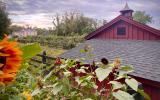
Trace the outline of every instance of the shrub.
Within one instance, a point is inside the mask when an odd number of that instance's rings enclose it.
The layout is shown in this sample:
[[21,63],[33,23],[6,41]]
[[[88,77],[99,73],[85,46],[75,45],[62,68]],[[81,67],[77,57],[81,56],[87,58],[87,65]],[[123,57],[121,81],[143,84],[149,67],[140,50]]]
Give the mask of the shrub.
[[50,47],[59,48],[66,49],[70,49],[76,46],[77,43],[83,42],[83,37],[85,36],[68,36],[66,37],[62,36],[58,36],[50,35],[48,36],[41,36],[31,37],[19,38],[18,41],[22,43],[30,43],[37,42],[41,44],[42,46],[46,46],[46,45]]

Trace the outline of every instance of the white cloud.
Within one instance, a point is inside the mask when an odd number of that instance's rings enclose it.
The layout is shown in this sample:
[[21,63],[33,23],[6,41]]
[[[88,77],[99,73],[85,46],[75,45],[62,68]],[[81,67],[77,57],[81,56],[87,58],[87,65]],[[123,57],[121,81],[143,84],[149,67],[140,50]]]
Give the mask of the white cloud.
[[47,15],[43,13],[38,13],[40,14],[36,14],[24,15],[19,15],[15,17],[16,16],[10,16],[12,19],[12,23],[15,24],[17,23],[19,25],[23,25],[21,24],[33,26],[34,27],[35,26],[43,28],[52,27],[53,26],[52,23],[52,18],[46,17]]

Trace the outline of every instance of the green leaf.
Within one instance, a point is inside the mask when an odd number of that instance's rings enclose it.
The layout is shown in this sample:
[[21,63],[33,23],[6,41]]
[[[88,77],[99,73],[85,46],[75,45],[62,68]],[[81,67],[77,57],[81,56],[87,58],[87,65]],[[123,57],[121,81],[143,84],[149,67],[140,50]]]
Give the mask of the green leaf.
[[54,70],[50,71],[50,73],[45,76],[43,80],[45,82],[50,76],[51,78],[52,73],[53,75],[53,71]]
[[146,100],[151,100],[150,96],[142,90],[140,89],[138,89],[137,92],[141,94]]
[[62,69],[67,67],[67,64],[64,64],[59,67]]
[[126,84],[130,86],[133,90],[137,91],[138,87],[138,83],[135,79],[131,78],[132,79],[125,79]]
[[128,65],[129,66],[121,66],[120,70],[130,72],[134,71],[133,67]]
[[5,94],[0,94],[0,100],[9,100],[9,95]]
[[121,90],[116,91],[118,92],[113,92],[113,95],[116,99],[121,100],[134,100],[133,96],[128,93]]
[[112,70],[111,68],[104,68],[106,69],[102,68],[98,68],[94,71],[96,72],[96,76],[97,76],[99,81],[103,81],[104,79],[108,77],[108,76]]
[[92,76],[89,75],[80,77],[79,76],[75,77],[75,81],[79,84],[78,85],[84,82],[84,84],[87,84],[85,82],[90,81],[92,78]]
[[52,90],[52,93],[55,95],[62,90],[63,86],[58,84],[57,82],[55,85],[54,83],[54,86]]
[[119,82],[115,81],[110,81],[109,84],[110,82],[113,86],[113,90],[122,88],[124,85]]
[[29,81],[28,79],[29,83],[29,86],[32,90],[36,88],[37,84],[37,82],[35,78],[31,75]]
[[80,49],[80,53],[85,53],[87,52],[83,49]]
[[81,73],[86,73],[84,69],[76,69],[76,72]]
[[71,88],[69,79],[66,77],[65,77],[62,79],[63,83],[63,87],[62,91],[64,94],[66,96],[70,94],[70,88]]
[[38,94],[39,92],[40,94],[40,89],[35,89],[32,93],[31,95],[34,96]]
[[63,72],[66,77],[70,76],[72,73],[70,71],[67,71]]
[[24,60],[27,59],[34,57],[35,55],[41,52],[41,48],[39,44],[37,43],[36,43],[22,47],[21,48],[21,49],[23,53],[23,58]]

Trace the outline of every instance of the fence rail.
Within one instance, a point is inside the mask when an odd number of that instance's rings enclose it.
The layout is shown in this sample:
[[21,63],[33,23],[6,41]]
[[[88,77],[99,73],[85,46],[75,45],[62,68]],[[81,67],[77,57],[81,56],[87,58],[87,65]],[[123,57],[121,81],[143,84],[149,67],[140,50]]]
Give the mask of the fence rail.
[[[38,67],[38,65],[34,64],[34,61],[35,62],[41,64],[51,65],[52,64],[46,61],[52,60],[51,61],[57,60],[56,59],[56,57],[48,56],[47,56],[45,51],[44,50],[42,54],[37,54],[35,57],[31,58],[31,61],[33,61],[28,64]],[[36,57],[40,57],[40,59],[36,59]],[[32,62],[33,62],[33,63],[32,63]]]

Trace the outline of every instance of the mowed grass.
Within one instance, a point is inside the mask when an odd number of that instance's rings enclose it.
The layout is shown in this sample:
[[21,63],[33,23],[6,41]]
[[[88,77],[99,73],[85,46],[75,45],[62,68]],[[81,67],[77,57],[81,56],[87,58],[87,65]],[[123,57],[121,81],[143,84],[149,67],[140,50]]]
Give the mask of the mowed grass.
[[[42,50],[42,52],[45,51],[46,51],[46,52],[48,56],[57,57],[61,54],[67,51],[67,50],[62,49],[58,48],[51,48],[47,46],[41,46]],[[19,43],[21,47],[22,46],[23,46],[31,44],[32,43],[23,44],[25,43]]]

